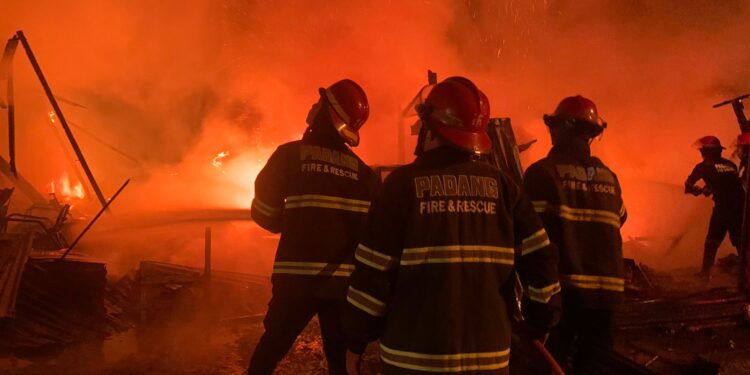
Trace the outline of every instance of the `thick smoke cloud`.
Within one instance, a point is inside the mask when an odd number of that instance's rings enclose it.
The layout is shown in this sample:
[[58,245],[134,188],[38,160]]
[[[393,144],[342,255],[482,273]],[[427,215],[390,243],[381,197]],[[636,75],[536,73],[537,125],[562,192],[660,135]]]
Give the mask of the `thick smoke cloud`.
[[[610,127],[593,151],[619,173],[632,218],[623,230],[627,237],[656,237],[652,250],[632,254],[658,267],[697,263],[710,202],[682,195],[680,186],[699,156],[690,146],[696,138],[711,132],[730,145],[738,130],[730,109],[711,110],[712,103],[750,91],[750,56],[745,47],[748,37],[748,4],[742,1],[550,0],[512,1],[203,1],[7,1],[0,4],[0,35],[11,36],[16,29],[25,30],[56,94],[88,107],[63,106],[71,121],[138,161],[132,161],[74,129],[104,189],[111,194],[126,177],[135,179],[118,204],[119,212],[249,206],[254,175],[277,144],[297,138],[304,129],[305,113],[316,99],[317,88],[347,76],[360,82],[370,96],[372,112],[359,152],[371,164],[398,162],[398,113],[425,82],[427,68],[444,77],[461,74],[474,79],[490,98],[494,117],[511,117],[521,142],[536,137],[540,142],[524,155],[525,165],[543,156],[550,145],[540,116],[551,111],[562,97],[579,93],[595,100]],[[20,51],[16,58],[20,169],[42,190],[64,173],[75,176],[49,125],[48,106]],[[147,230],[150,241],[140,239],[137,250],[122,244],[121,259],[148,254],[176,261],[199,263],[191,252],[180,258],[181,247],[199,247],[202,230]],[[247,242],[267,244],[251,250],[267,262],[273,245],[247,238],[247,228],[227,232],[226,252],[233,255],[222,266],[246,269],[252,266],[235,261],[249,253]],[[118,215],[110,215],[85,249],[95,252],[113,234],[104,230]],[[220,150],[231,153],[217,169],[211,162]],[[168,242],[177,235],[192,239]],[[268,263],[256,267],[268,273]],[[405,148],[408,157],[413,140]]]

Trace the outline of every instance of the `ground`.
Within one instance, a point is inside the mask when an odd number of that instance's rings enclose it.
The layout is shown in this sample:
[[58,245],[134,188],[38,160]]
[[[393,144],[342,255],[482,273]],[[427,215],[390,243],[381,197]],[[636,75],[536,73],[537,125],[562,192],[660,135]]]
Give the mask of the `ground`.
[[[145,374],[224,375],[244,374],[249,359],[262,332],[262,314],[250,315],[236,319],[223,319],[211,314],[187,314],[152,323],[150,327],[133,328],[112,336],[103,343],[91,343],[69,348],[52,357],[33,361],[13,359],[0,359],[0,372],[12,375],[51,374],[110,375]],[[750,363],[741,359],[750,357],[750,337],[746,330],[724,326],[702,328],[696,331],[686,325],[666,329],[662,327],[620,333],[618,343],[621,350],[632,350],[631,357],[641,364],[648,363],[648,367],[661,373],[660,368],[668,368],[675,360],[726,362],[721,374],[750,374]],[[317,320],[313,320],[300,336],[287,356],[279,365],[275,374],[328,374]],[[709,292],[721,293],[734,284],[734,278],[718,267],[714,278],[707,282],[694,277],[695,269],[686,269],[665,273],[647,272],[661,288],[660,294],[673,296]],[[366,358],[365,374],[377,374],[378,365],[376,345],[370,345]],[[693,357],[676,354],[681,352],[698,353]]]

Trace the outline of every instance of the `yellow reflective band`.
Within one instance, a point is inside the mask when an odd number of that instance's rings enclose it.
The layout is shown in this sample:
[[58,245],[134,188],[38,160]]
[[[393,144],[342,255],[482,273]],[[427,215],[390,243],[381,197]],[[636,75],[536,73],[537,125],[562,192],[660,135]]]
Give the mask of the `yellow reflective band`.
[[253,199],[251,209],[254,209],[265,216],[272,218],[279,216],[281,212],[281,208],[275,208],[263,202],[257,197]]
[[355,259],[362,263],[378,270],[385,271],[393,267],[395,263],[395,259],[392,257],[382,253],[378,252],[367,247],[361,244],[359,244],[357,249],[355,253]]
[[385,303],[373,297],[366,293],[356,289],[350,286],[347,295],[347,301],[354,306],[371,315],[377,317],[383,317],[386,307]]
[[357,143],[359,142],[359,136],[356,132],[351,130],[347,125],[346,123],[342,123],[337,129],[341,135],[342,135],[350,141]]
[[602,223],[614,226],[619,229],[621,225],[620,215],[609,211],[603,210],[587,209],[573,208],[566,205],[554,206],[545,201],[533,201],[534,210],[538,213],[553,213],[564,219],[572,221],[587,222],[595,222]]
[[522,257],[547,246],[551,243],[545,229],[541,229],[522,241]]
[[342,106],[341,106],[336,98],[330,90],[324,88],[324,92],[328,101],[331,105],[336,113],[341,119],[343,122],[348,124],[350,121],[349,115],[344,111]]
[[317,207],[343,210],[355,212],[367,213],[369,210],[370,202],[366,201],[332,196],[320,195],[300,195],[287,197],[286,201],[285,208],[289,209],[293,208],[312,207]]
[[546,304],[553,296],[561,291],[561,287],[559,282],[555,282],[555,283],[542,288],[536,288],[529,286],[528,288],[529,298],[534,301]]
[[381,342],[381,358],[384,362],[394,366],[412,370],[443,373],[450,372],[477,371],[495,370],[507,367],[509,363],[509,359],[510,349],[494,352],[465,353],[449,354],[429,354],[403,351],[389,348]]
[[447,263],[494,263],[499,264],[512,265],[514,260],[514,249],[494,246],[474,245],[449,245],[447,246],[421,247],[419,248],[407,248],[403,250],[400,262],[401,266],[406,266],[424,264]]
[[620,213],[620,217],[624,216],[627,212],[625,205],[624,204],[621,206]]
[[350,276],[354,269],[354,265],[348,264],[318,263],[316,262],[275,262],[273,273],[278,274],[313,275],[311,276]]
[[566,287],[567,286],[584,289],[596,289],[620,292],[624,291],[625,280],[621,278],[604,276],[584,275],[563,275],[561,279]]

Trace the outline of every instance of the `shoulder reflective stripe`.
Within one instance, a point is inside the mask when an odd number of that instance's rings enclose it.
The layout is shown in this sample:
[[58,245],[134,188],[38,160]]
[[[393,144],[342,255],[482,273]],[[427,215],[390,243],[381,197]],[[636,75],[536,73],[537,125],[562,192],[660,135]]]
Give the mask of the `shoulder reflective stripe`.
[[337,209],[355,212],[367,213],[369,210],[370,202],[366,201],[325,195],[300,195],[296,196],[290,196],[286,198],[285,208],[289,209],[292,208],[313,207]]
[[597,289],[615,291],[620,292],[624,292],[625,281],[624,279],[616,277],[588,275],[564,275],[560,277],[563,285],[583,289]]
[[625,205],[624,204],[621,206],[620,213],[620,217],[624,216],[627,212]]
[[529,254],[546,246],[550,245],[550,241],[545,229],[541,229],[522,241],[522,255],[524,256]]
[[355,259],[368,266],[383,271],[390,269],[394,266],[396,259],[392,257],[369,248],[361,244],[359,244],[355,254]]
[[254,209],[265,216],[270,217],[276,217],[282,212],[281,208],[275,208],[263,202],[257,197],[253,199],[251,209]]
[[317,195],[309,194],[311,195],[306,195],[290,196],[286,198],[287,202],[303,201],[310,200],[318,200],[336,202],[349,204],[356,205],[361,205],[367,207],[371,206],[369,201],[368,201],[345,198],[333,196],[321,195]]
[[366,213],[370,210],[366,208],[355,206],[351,206],[334,203],[322,202],[296,202],[294,203],[287,203],[284,207],[288,209],[308,207],[316,207],[323,208],[336,209],[355,212]]
[[315,276],[350,276],[354,269],[354,265],[348,264],[319,263],[315,262],[288,262],[275,262],[273,273],[278,274],[312,275]]
[[424,264],[445,263],[492,263],[512,265],[514,260],[514,249],[501,247],[477,245],[449,245],[447,246],[442,246],[411,248],[404,249],[401,258],[400,265],[405,266]]
[[443,373],[450,372],[477,371],[497,370],[507,367],[509,362],[510,349],[494,352],[465,353],[449,354],[429,354],[403,351],[389,348],[381,342],[381,358],[384,362],[394,366],[412,370]]
[[381,317],[384,315],[386,304],[366,293],[356,289],[350,286],[347,295],[347,301],[354,306],[375,317]]
[[589,209],[573,208],[566,205],[554,206],[545,201],[533,201],[534,210],[538,213],[547,213],[556,214],[562,218],[572,221],[591,222],[598,222],[614,226],[619,229],[621,225],[620,216],[616,213],[610,211],[602,210]]
[[529,298],[534,301],[546,304],[553,296],[561,291],[561,287],[559,282],[555,282],[555,283],[542,288],[536,288],[529,286],[528,289],[529,294]]

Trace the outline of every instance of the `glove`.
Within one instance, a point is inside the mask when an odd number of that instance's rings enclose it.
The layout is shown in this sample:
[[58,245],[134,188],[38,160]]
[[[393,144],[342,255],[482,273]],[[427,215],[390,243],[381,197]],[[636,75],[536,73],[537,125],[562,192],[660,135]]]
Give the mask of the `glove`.
[[685,192],[686,194],[690,194],[696,196],[702,195],[703,189],[698,187],[694,185],[688,185],[686,184],[685,188]]
[[707,188],[709,187],[704,187],[701,191],[702,195],[706,196],[707,197],[711,195],[712,193],[711,189]]
[[546,341],[549,335],[549,330],[536,327],[530,324],[528,324],[528,331],[530,336],[532,340],[537,340],[541,342],[542,344],[546,343]]
[[518,329],[517,336],[530,341],[537,340],[544,344],[549,334],[549,329],[541,328],[529,323],[528,321],[524,321],[514,328]]

